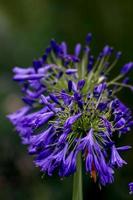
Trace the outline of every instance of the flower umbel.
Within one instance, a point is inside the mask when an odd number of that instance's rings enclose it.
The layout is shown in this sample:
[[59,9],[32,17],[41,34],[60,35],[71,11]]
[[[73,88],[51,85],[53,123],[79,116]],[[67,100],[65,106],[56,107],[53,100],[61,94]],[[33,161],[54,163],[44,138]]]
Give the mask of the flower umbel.
[[[74,55],[68,53],[66,42],[59,44],[52,40],[44,55],[39,59],[33,61],[33,66],[26,69],[14,67],[14,80],[20,82],[24,95],[23,99],[25,103],[25,107],[14,113],[8,116],[11,122],[13,123],[21,138],[23,143],[28,145],[28,151],[35,157],[34,161],[35,165],[40,167],[41,171],[50,176],[57,172],[60,177],[68,176],[76,172],[77,166],[77,155],[82,152],[82,157],[85,163],[85,169],[92,179],[100,185],[105,185],[114,181],[114,177],[115,169],[121,167],[128,163],[121,157],[120,152],[130,149],[130,146],[118,147],[118,141],[122,135],[128,132],[133,124],[133,122],[130,109],[121,102],[116,95],[118,91],[125,87],[132,90],[133,86],[129,84],[125,76],[129,71],[133,69],[133,63],[129,62],[123,66],[119,75],[111,80],[110,77],[111,72],[121,56],[121,52],[113,52],[113,48],[107,45],[103,49],[96,60],[92,54],[89,47],[92,35],[88,34],[86,38],[86,46],[82,49],[80,44],[75,45]],[[116,59],[111,63],[111,57],[113,53]]]

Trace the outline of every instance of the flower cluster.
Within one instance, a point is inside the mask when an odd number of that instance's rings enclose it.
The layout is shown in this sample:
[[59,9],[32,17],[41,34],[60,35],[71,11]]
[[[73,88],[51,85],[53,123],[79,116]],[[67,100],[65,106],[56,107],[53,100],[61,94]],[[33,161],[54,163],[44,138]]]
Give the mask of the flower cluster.
[[[126,146],[118,147],[116,141],[118,141],[122,135],[128,132],[133,124],[133,122],[130,109],[125,106],[116,96],[116,93],[124,87],[133,90],[133,86],[129,84],[130,80],[125,76],[129,71],[133,69],[133,63],[129,62],[123,66],[118,76],[110,79],[109,73],[114,67],[121,56],[121,52],[114,52],[113,48],[107,45],[103,48],[96,60],[91,52],[90,43],[92,36],[89,32],[86,38],[86,42],[85,47],[81,48],[81,43],[75,46],[74,54],[69,54],[65,42],[59,44],[52,40],[44,55],[39,59],[33,61],[33,66],[26,69],[17,67],[14,68],[14,80],[18,81],[22,86],[23,95],[23,101],[25,102],[25,106],[16,112],[8,116],[10,120],[16,128],[24,144],[27,144],[29,153],[35,156],[34,162],[36,166],[39,166],[42,171],[50,176],[54,173],[58,173],[61,178],[73,174],[76,170],[77,160],[77,156],[80,152],[85,163],[85,171],[89,173],[93,180],[101,185],[105,185],[114,181],[114,170],[128,163],[121,157],[120,152],[130,149],[130,146]],[[114,54],[115,56],[114,62],[111,61]]]

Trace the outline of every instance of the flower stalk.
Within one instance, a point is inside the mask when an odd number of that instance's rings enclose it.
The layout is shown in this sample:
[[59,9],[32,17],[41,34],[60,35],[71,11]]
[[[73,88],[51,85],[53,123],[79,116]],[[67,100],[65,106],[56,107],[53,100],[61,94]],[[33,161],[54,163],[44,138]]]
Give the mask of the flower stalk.
[[72,200],[83,200],[83,196],[82,185],[82,164],[81,155],[79,152],[77,159],[77,170],[74,175],[73,182],[73,195]]

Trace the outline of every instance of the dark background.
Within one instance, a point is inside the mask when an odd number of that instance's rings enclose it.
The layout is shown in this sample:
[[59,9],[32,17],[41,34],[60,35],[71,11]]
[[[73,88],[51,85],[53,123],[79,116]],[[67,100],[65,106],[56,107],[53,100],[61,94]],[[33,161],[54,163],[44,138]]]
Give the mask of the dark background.
[[[29,66],[32,62],[33,58],[37,58],[38,56],[42,55],[51,38],[55,38],[59,42],[64,40],[70,45],[70,51],[72,51],[76,42],[83,42],[87,32],[92,32],[94,37],[92,43],[94,54],[97,54],[106,43],[123,52],[123,57],[115,69],[115,72],[126,62],[133,60],[133,0],[94,0],[90,1],[84,0],[31,0],[0,0],[0,200],[66,200],[71,199],[72,187],[72,177],[62,180],[56,177],[46,177],[42,178],[42,174],[34,167],[31,156],[27,156],[26,147],[22,145],[19,138],[6,118],[5,115],[15,110],[21,106],[19,87],[12,80],[12,70],[13,66]],[[133,181],[133,150],[123,154],[123,157],[128,161],[128,165],[116,172],[115,177],[115,182],[100,191],[91,181],[88,175],[84,174],[84,199],[87,200],[110,200],[114,199],[123,200],[128,200],[133,199],[133,196],[128,194],[128,182]],[[133,96],[128,90],[124,90],[119,94],[124,103],[132,107]],[[133,136],[130,132],[121,139],[121,144],[133,144]]]

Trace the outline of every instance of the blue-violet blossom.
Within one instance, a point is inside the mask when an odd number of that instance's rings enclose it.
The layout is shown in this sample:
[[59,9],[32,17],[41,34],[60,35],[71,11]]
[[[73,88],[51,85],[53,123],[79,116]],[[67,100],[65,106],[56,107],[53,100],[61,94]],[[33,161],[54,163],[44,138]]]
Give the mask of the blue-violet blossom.
[[[131,149],[128,145],[120,147],[118,142],[113,138],[118,138],[130,131],[133,121],[130,109],[121,102],[116,95],[118,91],[125,87],[133,90],[133,86],[129,82],[125,76],[129,71],[133,69],[133,62],[129,62],[123,66],[118,77],[111,79],[110,72],[116,64],[121,55],[121,52],[114,52],[113,48],[107,45],[103,49],[96,59],[92,54],[90,48],[90,43],[93,36],[89,33],[86,38],[86,42],[85,47],[81,48],[81,44],[77,44],[74,50],[74,54],[69,54],[67,44],[63,41],[60,45],[54,40],[51,41],[49,46],[42,57],[33,61],[32,67],[26,68],[15,67],[13,70],[14,74],[13,79],[19,83],[22,87],[23,96],[22,98],[25,103],[24,107],[12,114],[8,115],[10,120],[16,128],[24,144],[27,144],[29,154],[34,155],[34,161],[35,165],[40,167],[41,171],[50,176],[57,172],[60,177],[70,176],[77,170],[76,163],[77,155],[82,151],[82,157],[85,163],[85,169],[93,180],[101,185],[105,185],[114,181],[114,177],[115,169],[128,164],[120,155],[121,151]],[[113,53],[115,56],[115,60],[110,59]],[[130,189],[132,192],[132,184],[130,184]]]
[[132,182],[130,183],[129,184],[129,194],[133,194],[133,182]]

